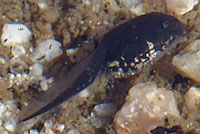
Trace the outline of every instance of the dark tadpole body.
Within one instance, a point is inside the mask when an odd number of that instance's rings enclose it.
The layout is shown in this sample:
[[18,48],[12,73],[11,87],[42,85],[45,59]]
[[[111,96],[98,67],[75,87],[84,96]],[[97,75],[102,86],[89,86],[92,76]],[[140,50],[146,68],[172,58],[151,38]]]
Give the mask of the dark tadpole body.
[[20,121],[25,121],[43,113],[51,109],[60,104],[64,101],[67,100],[81,91],[92,83],[98,74],[99,74],[106,70],[107,73],[117,73],[121,76],[127,76],[132,75],[142,70],[146,67],[152,64],[168,51],[175,47],[178,42],[186,36],[186,30],[184,25],[174,17],[161,13],[155,12],[136,17],[129,21],[116,27],[106,34],[100,42],[99,45],[92,54],[87,57],[82,61],[74,66],[67,74],[62,74],[62,76],[55,80],[54,84],[45,92],[40,94],[37,98],[33,100],[27,108],[23,109],[19,117]]

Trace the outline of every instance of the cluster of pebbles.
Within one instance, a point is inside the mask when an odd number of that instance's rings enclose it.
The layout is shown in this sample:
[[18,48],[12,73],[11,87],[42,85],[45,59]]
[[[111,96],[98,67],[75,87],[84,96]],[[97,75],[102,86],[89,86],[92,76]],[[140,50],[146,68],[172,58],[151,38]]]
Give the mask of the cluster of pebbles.
[[[65,2],[61,0],[52,1],[44,0],[27,0],[21,1],[9,0],[4,2],[0,0],[0,27],[1,35],[0,56],[0,134],[10,134],[16,132],[23,134],[98,134],[106,133],[111,134],[138,134],[151,133],[152,130],[160,126],[170,128],[176,126],[180,126],[183,132],[200,133],[200,125],[198,121],[200,118],[200,89],[199,85],[200,79],[200,41],[199,39],[200,7],[197,0],[157,0],[153,1],[145,0],[76,0],[78,1],[69,0]],[[90,52],[94,47],[94,42],[98,39],[109,29],[122,22],[139,15],[154,11],[163,12],[175,16],[187,25],[189,30],[188,40],[183,43],[184,49],[180,46],[177,51],[171,54],[170,59],[164,58],[167,62],[167,67],[163,67],[166,78],[161,76],[157,72],[162,72],[162,66],[156,65],[151,69],[146,72],[142,72],[138,78],[130,78],[129,83],[132,87],[122,84],[116,89],[112,81],[109,87],[103,78],[99,78],[98,82],[88,89],[86,89],[68,103],[64,103],[58,111],[56,115],[51,114],[45,118],[33,119],[23,124],[19,127],[17,116],[23,107],[28,105],[28,101],[33,96],[35,92],[45,92],[50,84],[54,81],[54,76],[49,74],[47,70],[57,63],[62,55],[65,55],[67,64],[70,66],[74,63],[78,62]],[[162,60],[157,63],[162,65]],[[130,89],[127,94],[126,89]]]

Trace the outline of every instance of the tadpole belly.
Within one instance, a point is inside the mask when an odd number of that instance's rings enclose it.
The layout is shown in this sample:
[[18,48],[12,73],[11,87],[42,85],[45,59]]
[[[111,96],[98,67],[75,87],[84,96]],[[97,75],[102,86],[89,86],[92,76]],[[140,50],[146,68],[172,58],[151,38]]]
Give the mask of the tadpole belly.
[[39,94],[37,98],[32,101],[27,108],[23,109],[19,117],[20,121],[25,121],[45,112],[51,109],[60,104],[64,101],[67,100],[81,91],[92,83],[97,76],[106,70],[106,73],[119,73],[121,77],[132,75],[142,70],[156,62],[160,58],[168,51],[175,47],[178,42],[186,36],[186,29],[184,25],[178,20],[175,17],[161,13],[154,12],[143,15],[134,18],[114,28],[105,35],[100,42],[99,45],[94,52],[79,63],[74,66],[68,73],[62,75],[62,77],[54,81],[53,86],[49,88],[46,92]]

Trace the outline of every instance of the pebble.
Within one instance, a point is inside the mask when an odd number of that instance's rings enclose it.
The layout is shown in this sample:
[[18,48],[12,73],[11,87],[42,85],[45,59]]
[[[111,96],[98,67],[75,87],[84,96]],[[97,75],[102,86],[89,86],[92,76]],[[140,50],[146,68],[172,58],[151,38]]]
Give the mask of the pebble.
[[43,75],[43,65],[39,63],[33,63],[35,64],[31,65],[29,69],[30,69],[30,76],[31,76],[38,79],[42,79]]
[[24,134],[39,134],[38,130],[34,129],[32,131],[31,129],[28,133],[28,131],[24,132]]
[[17,124],[17,119],[14,117],[11,118],[7,121],[5,122],[4,126],[6,130],[10,132],[14,132]]
[[32,57],[34,61],[36,61],[42,63],[46,61],[50,61],[61,55],[63,53],[61,48],[59,47],[61,47],[61,43],[58,41],[53,39],[50,39],[46,40],[40,43],[38,47],[36,47],[35,51],[33,53],[33,57]]
[[185,93],[184,97],[185,107],[186,105],[187,109],[188,118],[198,120],[200,119],[200,108],[199,110],[200,102],[200,88],[198,87],[193,86]]
[[198,0],[166,0],[166,4],[168,11],[174,12],[176,15],[183,15],[192,10],[195,5],[198,4]]
[[1,118],[3,114],[6,110],[6,105],[1,102],[0,103],[0,116]]
[[76,55],[76,53],[78,50],[78,48],[71,48],[66,50],[66,55],[69,56],[73,56],[75,53]]
[[39,2],[38,5],[39,8],[42,9],[47,9],[48,7],[47,3],[45,2]]
[[117,1],[127,9],[131,11],[133,14],[140,15],[144,13],[143,9],[143,5],[141,0],[119,0]]
[[14,46],[18,44],[22,45],[24,43],[30,42],[29,41],[32,35],[32,33],[28,27],[26,25],[22,24],[4,24],[1,37],[1,41],[2,45],[7,46]]
[[11,49],[12,55],[15,57],[19,57],[21,55],[26,54],[26,50],[23,45],[15,45],[17,46],[13,46]]
[[69,130],[67,134],[81,134],[79,130],[77,129],[73,129]]
[[1,64],[5,64],[6,61],[4,57],[0,56],[0,62]]
[[55,129],[56,129],[57,132],[63,132],[64,128],[65,130],[65,125],[63,124],[58,124]]
[[94,110],[97,116],[100,117],[109,117],[113,116],[117,109],[116,108],[114,104],[110,103],[101,103],[103,104],[99,104],[94,107]]
[[158,126],[162,126],[163,125],[164,117],[167,115],[176,116],[174,117],[179,117],[179,112],[177,108],[176,102],[174,97],[173,92],[169,91],[164,88],[158,88],[156,84],[149,82],[145,83],[141,83],[134,86],[129,90],[129,93],[127,97],[126,96],[126,101],[122,108],[115,116],[114,121],[117,134],[143,134],[150,133],[150,131]]
[[96,127],[97,128],[101,128],[105,123],[101,118],[95,117],[96,118],[92,118],[91,121],[92,125]]
[[47,128],[51,128],[53,126],[53,122],[51,120],[47,120],[46,122],[45,120],[44,126]]
[[172,64],[176,67],[178,72],[184,76],[194,80],[198,82],[200,82],[200,64],[200,40],[197,40],[188,45],[185,49],[175,56],[173,57]]

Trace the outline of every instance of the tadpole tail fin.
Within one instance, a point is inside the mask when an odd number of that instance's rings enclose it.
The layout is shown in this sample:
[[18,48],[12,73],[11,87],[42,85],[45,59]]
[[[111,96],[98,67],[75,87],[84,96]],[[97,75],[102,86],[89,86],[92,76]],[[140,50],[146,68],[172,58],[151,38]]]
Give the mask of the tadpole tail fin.
[[105,64],[105,59],[106,51],[104,47],[105,46],[99,46],[94,52],[82,61],[74,66],[67,74],[61,74],[61,78],[60,76],[59,79],[55,80],[53,85],[46,92],[39,94],[39,96],[30,103],[26,108],[22,110],[19,116],[19,121],[23,122],[28,120],[34,117],[46,112],[51,109],[57,106],[74,95],[75,95],[91,84],[94,80],[98,74],[103,68]]

